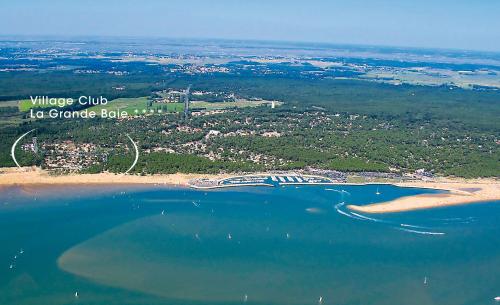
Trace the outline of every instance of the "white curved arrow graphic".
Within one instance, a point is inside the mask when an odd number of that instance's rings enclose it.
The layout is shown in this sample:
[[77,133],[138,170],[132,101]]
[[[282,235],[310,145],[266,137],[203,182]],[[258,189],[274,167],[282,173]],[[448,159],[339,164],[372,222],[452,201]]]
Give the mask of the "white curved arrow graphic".
[[14,143],[11,148],[11,156],[13,160],[17,166],[18,168],[22,168],[21,167],[17,161],[15,155],[15,149],[20,140],[30,133],[34,131],[36,129],[33,129],[29,131],[20,136]]
[[135,151],[135,159],[132,165],[131,166],[124,174],[126,174],[132,170],[135,166],[138,160],[139,154],[138,148],[136,144],[128,134],[126,135],[132,143],[134,147]]

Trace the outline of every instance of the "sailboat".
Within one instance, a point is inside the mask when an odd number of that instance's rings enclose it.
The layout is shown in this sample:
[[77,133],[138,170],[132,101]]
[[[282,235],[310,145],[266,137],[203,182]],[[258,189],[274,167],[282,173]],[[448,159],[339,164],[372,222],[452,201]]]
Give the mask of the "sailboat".
[[378,195],[382,194],[381,193],[380,194],[379,189],[378,186],[375,194]]

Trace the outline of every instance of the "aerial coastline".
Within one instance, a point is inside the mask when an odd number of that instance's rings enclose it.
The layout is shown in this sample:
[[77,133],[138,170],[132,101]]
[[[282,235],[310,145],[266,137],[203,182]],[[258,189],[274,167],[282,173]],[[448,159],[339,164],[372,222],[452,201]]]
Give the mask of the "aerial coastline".
[[[268,173],[261,173],[249,176],[240,176],[200,174],[186,174],[182,173],[144,176],[116,174],[110,173],[54,175],[36,167],[27,167],[23,168],[5,168],[0,170],[0,186],[4,187],[13,186],[39,186],[48,185],[52,186],[63,185],[118,185],[131,184],[184,186],[204,189],[240,186],[254,186],[259,185],[274,186],[270,183],[251,181],[247,183],[219,183],[223,181],[228,181],[242,177],[255,177],[259,178],[267,176],[271,178],[276,177]],[[365,213],[390,213],[474,203],[500,200],[500,182],[496,179],[435,178],[431,181],[416,180],[402,182],[390,181],[386,183],[402,187],[426,188],[447,191],[439,194],[425,194],[403,197],[390,201],[361,206],[357,205],[348,205],[349,209]],[[322,177],[303,175],[315,180],[298,182],[281,181],[281,184],[311,184],[352,185],[379,184],[379,182],[355,183],[341,183],[327,180],[321,181]],[[202,187],[195,185],[193,181],[214,181],[218,183]]]
[[499,1],[398,1],[398,6],[387,0],[317,1],[314,7],[303,1],[288,1],[286,7],[276,1],[160,1],[117,3],[113,1],[44,1],[4,1],[0,42],[0,305],[66,305],[70,304],[151,305],[303,305],[453,305],[500,304],[500,38]]

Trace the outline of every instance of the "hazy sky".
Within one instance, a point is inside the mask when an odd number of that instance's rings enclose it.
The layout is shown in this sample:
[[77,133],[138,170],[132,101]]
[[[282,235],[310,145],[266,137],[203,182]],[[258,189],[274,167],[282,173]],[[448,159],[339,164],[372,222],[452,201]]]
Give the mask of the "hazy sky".
[[500,51],[500,0],[323,0],[296,1],[292,0],[246,0],[181,0],[0,0],[0,35],[54,35],[77,36],[83,35],[100,36],[155,36],[179,38],[219,38],[323,42],[469,49]]

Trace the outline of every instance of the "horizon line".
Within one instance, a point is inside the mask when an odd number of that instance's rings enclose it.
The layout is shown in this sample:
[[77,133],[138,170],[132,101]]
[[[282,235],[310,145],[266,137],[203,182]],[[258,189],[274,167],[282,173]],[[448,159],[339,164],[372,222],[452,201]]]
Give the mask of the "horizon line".
[[[217,41],[253,42],[289,44],[314,45],[335,46],[354,47],[361,47],[370,48],[370,47],[395,49],[399,48],[409,50],[449,51],[460,52],[471,52],[496,54],[500,55],[500,50],[471,49],[443,47],[424,47],[397,45],[371,44],[348,43],[338,42],[315,41],[293,40],[277,40],[246,38],[222,38],[212,37],[208,38],[194,37],[180,37],[149,35],[133,35],[129,36],[125,35],[85,35],[81,34],[75,35],[49,34],[0,34],[0,39],[9,37],[14,38],[40,38],[31,40],[36,41],[42,38],[47,38],[47,42],[54,38],[65,39],[72,39],[86,41],[83,39],[96,38],[132,39],[158,39],[194,41],[210,41],[208,40]],[[21,40],[11,40],[14,41],[23,41]],[[24,41],[31,41],[28,39]]]

